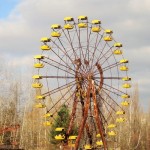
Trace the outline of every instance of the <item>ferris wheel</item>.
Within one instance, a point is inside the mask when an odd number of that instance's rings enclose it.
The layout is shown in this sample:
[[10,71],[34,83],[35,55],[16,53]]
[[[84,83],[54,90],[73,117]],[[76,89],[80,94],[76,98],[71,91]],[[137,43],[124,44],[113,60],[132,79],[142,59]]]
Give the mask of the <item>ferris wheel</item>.
[[[63,105],[69,106],[70,114],[69,122],[67,128],[60,126],[54,129],[60,133],[54,137],[56,140],[67,141],[71,141],[70,146],[77,150],[78,148],[89,149],[108,149],[108,147],[113,145],[111,143],[116,141],[116,137],[118,133],[116,127],[119,124],[126,121],[125,112],[126,109],[129,104],[129,97],[127,89],[131,87],[130,82],[131,78],[127,75],[128,67],[128,60],[123,57],[123,45],[115,40],[113,36],[113,31],[109,29],[104,29],[101,25],[101,20],[95,20],[89,21],[88,16],[79,16],[76,20],[72,17],[64,17],[64,25],[54,24],[51,27],[51,36],[41,38],[41,54],[34,57],[35,61],[34,65],[36,73],[33,77],[33,82],[32,86],[36,89],[36,108],[45,108],[46,112],[45,117],[51,117],[55,120],[55,115]],[[78,131],[76,135],[72,135],[73,126],[76,126]],[[46,120],[45,125],[50,126],[52,122]]]

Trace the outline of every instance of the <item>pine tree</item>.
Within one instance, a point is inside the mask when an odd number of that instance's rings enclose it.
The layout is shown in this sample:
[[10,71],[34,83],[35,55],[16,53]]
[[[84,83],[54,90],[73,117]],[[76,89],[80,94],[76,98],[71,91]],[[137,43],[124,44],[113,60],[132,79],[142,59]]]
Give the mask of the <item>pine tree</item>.
[[55,137],[58,133],[55,131],[56,128],[61,127],[65,129],[66,130],[69,123],[69,115],[70,117],[69,112],[69,110],[67,106],[65,105],[63,105],[58,112],[54,122],[51,128],[50,133],[50,142],[53,144],[59,144],[60,142],[61,141],[57,141],[56,142]]

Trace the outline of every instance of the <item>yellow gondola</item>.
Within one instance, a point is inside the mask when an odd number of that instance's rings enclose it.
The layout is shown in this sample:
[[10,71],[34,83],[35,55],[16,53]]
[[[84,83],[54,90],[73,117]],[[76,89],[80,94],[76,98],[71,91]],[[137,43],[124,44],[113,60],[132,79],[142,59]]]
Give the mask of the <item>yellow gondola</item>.
[[116,43],[115,42],[114,47],[122,47],[122,44],[120,43]]
[[106,127],[109,128],[115,128],[117,126],[114,124],[110,124]]
[[57,140],[64,140],[65,138],[64,132],[64,128],[63,127],[59,127],[54,130],[57,132],[59,133],[55,136],[56,141]]
[[79,16],[78,19],[81,20],[87,20],[89,18],[86,16]]
[[98,146],[102,146],[103,144],[102,139],[101,141],[97,141],[96,144]]
[[64,21],[69,21],[67,22],[74,21],[74,18],[72,17],[66,17],[65,16]]
[[102,136],[99,134],[96,135],[97,139],[98,138]]
[[46,105],[39,103],[40,104],[36,104],[35,107],[38,108],[45,108],[46,106]]
[[100,32],[101,31],[100,27],[92,27],[92,32]]
[[99,20],[92,20],[92,24],[101,24],[101,21]]
[[125,99],[125,98],[129,98],[131,97],[127,94],[124,94],[120,96]]
[[57,140],[64,140],[65,139],[65,135],[64,135],[58,134],[60,135],[56,135],[55,138]]
[[45,99],[45,96],[39,95],[37,95],[36,98],[37,100],[41,100]]
[[122,50],[117,49],[113,51],[113,54],[117,55],[121,55],[122,54]]
[[120,70],[123,71],[128,71],[128,67],[124,66],[120,66]]
[[120,63],[126,63],[130,62],[126,59],[122,59],[121,61],[120,59]]
[[35,54],[34,59],[44,59],[44,56],[42,55],[36,55]]
[[116,122],[121,123],[121,122],[125,122],[125,118],[118,118],[117,117]]
[[92,149],[92,146],[89,144],[88,144],[83,147],[87,150]]
[[104,39],[104,41],[112,41],[113,40],[112,37],[108,36],[106,36],[102,39]]
[[64,28],[69,30],[74,28],[74,26],[70,24],[66,24],[65,23]]
[[61,27],[61,25],[57,24],[53,24],[52,26],[51,24],[51,29],[60,29]]
[[50,113],[46,113],[43,117],[47,118],[48,117],[52,117],[54,116]]
[[105,32],[107,34],[112,34],[114,32],[112,30],[108,29],[106,29]]
[[124,88],[131,88],[131,85],[129,83],[125,83],[121,86]]
[[130,81],[132,79],[129,77],[123,77],[122,80],[125,81]]
[[110,136],[116,136],[117,135],[115,131],[109,131],[108,134]]
[[117,115],[121,115],[125,114],[125,111],[117,111],[116,113]]
[[51,47],[47,45],[43,45],[39,48],[41,48],[41,50],[50,50],[51,48]]
[[80,28],[87,28],[87,24],[85,23],[79,23],[78,26]]
[[120,105],[125,106],[129,106],[129,102],[128,101],[124,101],[120,103],[122,104]]
[[70,140],[74,140],[78,137],[73,135],[71,137],[70,135],[68,139]]
[[58,127],[60,128],[56,128],[55,131],[59,131],[60,132],[64,131],[64,128],[62,127]]
[[50,38],[46,37],[42,37],[41,40],[41,42],[50,42],[51,41]]
[[75,147],[75,143],[77,136],[72,136],[74,135],[70,136],[69,135],[68,141],[68,145],[71,147]]
[[47,121],[42,124],[45,126],[51,126],[52,124],[52,122],[48,121]]
[[44,85],[41,83],[33,83],[32,86],[34,88],[40,88]]
[[42,76],[40,75],[35,75],[31,77],[34,79],[42,79]]
[[40,63],[35,63],[34,66],[36,68],[43,68],[44,66],[44,64]]
[[57,32],[52,32],[51,35],[53,37],[60,37],[61,35],[61,33]]

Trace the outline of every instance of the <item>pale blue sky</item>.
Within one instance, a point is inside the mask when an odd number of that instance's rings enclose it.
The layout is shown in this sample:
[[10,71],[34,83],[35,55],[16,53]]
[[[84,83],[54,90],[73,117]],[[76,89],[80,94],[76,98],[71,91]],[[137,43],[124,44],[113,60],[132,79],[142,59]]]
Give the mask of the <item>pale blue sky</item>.
[[11,12],[21,0],[0,0],[0,17],[1,19],[5,19],[7,16],[8,18],[8,16]]
[[150,0],[94,0],[0,0],[0,54],[5,58],[9,58],[9,62],[14,65],[18,69],[20,69],[32,66],[33,59],[33,55],[40,53],[39,47],[40,45],[39,39],[44,36],[49,36],[50,32],[50,25],[56,23],[63,24],[63,18],[67,16],[72,16],[76,18],[80,15],[87,15],[90,20],[95,19],[101,19],[103,27],[113,29],[114,33],[115,40],[123,43],[125,51],[124,53],[126,58],[130,59],[130,69],[129,73],[133,80],[133,84],[138,82],[139,86],[140,96],[141,103],[144,108],[148,108],[150,101],[150,91],[149,93],[150,85],[150,58],[149,60],[150,52],[150,41],[149,43],[150,36],[149,31],[150,19]]

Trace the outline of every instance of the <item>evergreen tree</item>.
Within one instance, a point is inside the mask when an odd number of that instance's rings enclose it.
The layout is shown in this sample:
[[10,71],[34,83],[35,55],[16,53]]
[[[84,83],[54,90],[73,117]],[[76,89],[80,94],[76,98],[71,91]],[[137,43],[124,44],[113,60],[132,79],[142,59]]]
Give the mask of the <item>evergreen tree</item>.
[[61,127],[65,129],[66,131],[69,121],[69,110],[67,106],[65,105],[63,105],[58,112],[54,122],[52,125],[50,132],[50,141],[52,144],[56,144],[60,143],[60,141],[56,141],[55,138],[55,137],[58,133],[59,132],[55,131],[56,128]]
[[[65,130],[66,132],[69,124],[70,115],[68,106],[64,105],[63,105],[58,112],[54,122],[51,128],[50,133],[50,141],[52,144],[56,144],[60,143],[60,141],[56,141],[55,138],[55,137],[58,133],[58,132],[54,130],[59,127],[65,128],[64,129],[64,133],[63,133],[65,136]],[[75,126],[74,125],[73,130],[71,133],[72,135],[76,135],[77,133],[77,127]]]

